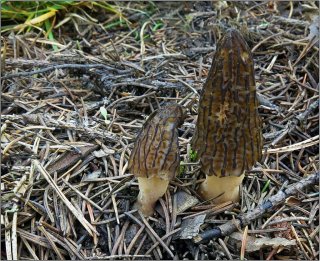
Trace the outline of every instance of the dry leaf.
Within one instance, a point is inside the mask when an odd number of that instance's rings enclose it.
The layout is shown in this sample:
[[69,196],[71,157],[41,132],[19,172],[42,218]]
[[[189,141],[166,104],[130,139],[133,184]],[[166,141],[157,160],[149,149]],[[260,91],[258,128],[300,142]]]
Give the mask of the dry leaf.
[[300,200],[297,198],[293,196],[290,196],[290,197],[286,199],[285,203],[290,206],[299,205],[301,204],[301,200]]
[[107,156],[115,153],[115,151],[111,149],[109,149],[106,147],[104,147],[104,148],[93,152],[93,155],[98,158],[105,157]]

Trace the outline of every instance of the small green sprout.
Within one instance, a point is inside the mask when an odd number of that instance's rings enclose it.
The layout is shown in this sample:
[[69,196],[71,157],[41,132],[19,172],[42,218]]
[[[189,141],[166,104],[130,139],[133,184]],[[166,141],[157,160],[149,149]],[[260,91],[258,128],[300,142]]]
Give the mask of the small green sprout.
[[110,121],[108,119],[108,113],[106,109],[104,109],[106,108],[102,106],[101,108],[100,106],[100,112],[102,116],[103,116],[105,120],[105,124],[108,126],[109,123],[110,125]]
[[153,26],[151,30],[154,32],[159,29],[163,27],[163,23],[161,21],[157,21],[159,22],[156,22],[154,26]]
[[120,19],[112,23],[108,24],[103,27],[106,29],[115,29],[117,27],[123,28],[124,27],[128,27],[126,22],[123,19],[119,18]]
[[270,184],[270,180],[267,180],[267,181],[264,186],[261,192],[262,193],[264,193],[268,188]]
[[192,150],[191,148],[190,150],[190,161],[192,162],[196,162],[197,160],[197,152]]
[[[49,19],[45,20],[46,34],[49,39],[53,41],[55,41],[55,39],[52,31],[53,25]],[[54,51],[58,51],[59,50],[56,44],[55,46],[54,43],[52,46]]]

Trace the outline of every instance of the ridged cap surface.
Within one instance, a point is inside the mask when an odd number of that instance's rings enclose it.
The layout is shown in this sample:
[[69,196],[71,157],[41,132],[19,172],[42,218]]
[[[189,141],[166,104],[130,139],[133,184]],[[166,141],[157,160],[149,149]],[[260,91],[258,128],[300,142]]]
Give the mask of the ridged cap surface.
[[216,52],[214,56],[207,80],[203,87],[202,93],[199,104],[196,130],[192,142],[193,149],[198,152],[198,156],[201,162],[202,170],[206,175],[224,176],[241,175],[244,170],[248,170],[261,158],[262,148],[261,122],[258,114],[257,107],[256,91],[254,75],[254,62],[249,48],[242,36],[237,30],[230,29],[218,43]]
[[138,136],[131,154],[128,167],[131,173],[138,177],[151,177],[156,176],[166,180],[171,180],[177,173],[179,169],[180,159],[178,140],[178,127],[183,123],[186,113],[184,107],[178,104],[171,103],[159,109],[151,114],[147,120]]

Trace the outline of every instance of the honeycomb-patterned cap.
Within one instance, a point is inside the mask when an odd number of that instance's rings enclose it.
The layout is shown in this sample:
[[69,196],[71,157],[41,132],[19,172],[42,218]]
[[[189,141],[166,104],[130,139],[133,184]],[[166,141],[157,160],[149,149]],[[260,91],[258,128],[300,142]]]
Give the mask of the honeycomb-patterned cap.
[[262,144],[261,123],[257,109],[256,89],[254,75],[254,64],[251,52],[245,41],[239,32],[234,29],[230,29],[218,43],[208,77],[203,87],[202,94],[200,98],[197,123],[195,132],[192,142],[193,149],[197,151],[200,159],[202,171],[207,175],[224,176],[240,176],[244,171],[249,169],[260,159],[262,151]]
[[171,180],[178,172],[180,161],[180,156],[178,142],[178,128],[183,122],[186,115],[186,111],[184,107],[178,104],[170,103],[152,113],[147,120],[138,136],[131,154],[128,167],[131,173],[132,173],[137,177],[151,177],[156,176],[166,180]]

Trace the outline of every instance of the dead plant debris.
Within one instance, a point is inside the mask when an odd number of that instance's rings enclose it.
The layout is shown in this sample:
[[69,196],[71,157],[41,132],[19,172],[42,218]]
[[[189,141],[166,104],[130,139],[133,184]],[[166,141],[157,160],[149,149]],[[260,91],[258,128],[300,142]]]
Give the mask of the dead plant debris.
[[[235,219],[237,215],[252,210],[259,204],[304,178],[319,171],[319,50],[318,1],[262,2],[247,1],[237,2],[221,1],[216,2],[172,2],[162,3],[118,2],[114,3],[122,13],[122,18],[113,13],[97,12],[99,7],[73,14],[53,31],[57,41],[51,42],[35,27],[25,31],[11,30],[2,34],[1,61],[1,151],[1,258],[9,260],[84,259],[117,259],[121,260],[172,259],[198,260],[215,259],[286,259],[319,260],[319,186],[315,185],[301,190],[271,213],[266,213],[251,221],[246,228],[239,227],[235,234],[195,245],[188,234],[201,233]],[[195,192],[202,177],[190,143],[195,127],[199,94],[208,73],[217,41],[229,27],[239,28],[253,52],[260,114],[263,120],[264,151],[263,160],[247,173],[243,184],[241,204],[210,205],[200,200]],[[126,169],[135,138],[149,114],[167,102],[176,102],[188,108],[188,116],[179,131],[180,155],[181,159],[180,174],[171,182],[165,195],[158,203],[154,216],[146,219],[132,208],[138,192],[137,179]],[[196,220],[198,227],[187,234],[182,228]],[[190,202],[186,206],[180,202],[182,193],[187,194]]]

